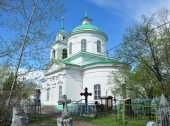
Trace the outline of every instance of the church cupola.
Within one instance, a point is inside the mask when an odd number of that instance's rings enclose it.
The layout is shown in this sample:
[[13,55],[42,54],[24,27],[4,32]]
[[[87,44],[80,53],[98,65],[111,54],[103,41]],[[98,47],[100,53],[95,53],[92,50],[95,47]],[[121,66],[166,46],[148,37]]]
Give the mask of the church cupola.
[[88,17],[87,11],[85,11],[84,19],[83,17],[81,21],[83,25],[86,24],[90,24],[91,21],[93,21],[89,18]]
[[81,20],[81,24],[74,28],[70,34],[69,33],[67,37],[67,41],[68,49],[67,47],[68,53],[68,57],[69,57],[75,54],[80,53],[90,53],[102,55],[108,55],[104,52],[106,52],[106,47],[107,35],[101,30],[96,26],[91,23],[92,20],[88,17],[87,12],[86,10],[84,16]]

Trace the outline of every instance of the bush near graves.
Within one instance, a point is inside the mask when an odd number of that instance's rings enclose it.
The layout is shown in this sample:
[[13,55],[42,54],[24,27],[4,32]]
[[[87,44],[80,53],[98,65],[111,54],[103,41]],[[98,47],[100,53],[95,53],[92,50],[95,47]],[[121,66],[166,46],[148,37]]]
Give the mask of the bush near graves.
[[10,125],[9,126],[11,125],[12,117],[12,110],[14,106],[18,106],[20,105],[19,102],[20,104],[19,100],[20,102],[18,95],[18,91],[13,91],[12,95],[13,93],[12,99],[9,105],[8,106],[6,105],[8,97],[9,97],[9,92],[7,91],[5,92],[0,92],[0,123],[2,126],[6,126]]

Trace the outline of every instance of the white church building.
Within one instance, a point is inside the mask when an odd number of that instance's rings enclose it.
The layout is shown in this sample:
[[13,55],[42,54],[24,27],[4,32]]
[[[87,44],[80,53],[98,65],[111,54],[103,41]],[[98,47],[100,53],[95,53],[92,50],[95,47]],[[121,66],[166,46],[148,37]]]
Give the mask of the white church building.
[[67,95],[67,98],[73,101],[78,101],[85,98],[79,94],[83,92],[86,87],[88,88],[88,92],[93,94],[87,98],[89,102],[100,101],[100,97],[105,96],[112,96],[111,89],[114,85],[109,81],[112,74],[112,72],[117,73],[123,68],[123,64],[119,65],[116,62],[114,65],[113,59],[108,57],[107,54],[106,43],[108,39],[107,35],[101,30],[97,27],[91,24],[91,20],[86,13],[84,17],[81,21],[81,24],[73,29],[71,32],[66,32],[64,28],[64,22],[62,22],[62,26],[60,32],[56,34],[56,39],[51,47],[50,60],[51,62],[48,68],[44,74],[44,78],[40,81],[42,82],[41,97],[41,101],[42,105],[58,105],[58,100],[60,100],[62,95]]

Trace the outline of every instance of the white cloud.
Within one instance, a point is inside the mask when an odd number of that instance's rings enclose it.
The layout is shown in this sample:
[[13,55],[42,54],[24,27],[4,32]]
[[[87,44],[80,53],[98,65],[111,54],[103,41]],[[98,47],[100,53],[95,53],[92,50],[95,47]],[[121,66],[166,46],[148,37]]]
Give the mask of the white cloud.
[[44,78],[44,72],[40,70],[27,71],[29,70],[22,68],[19,69],[19,75],[21,75],[17,78],[23,81],[32,81],[36,83],[37,84],[41,84],[40,80],[43,78]]
[[98,6],[103,8],[109,12],[115,15],[117,15],[126,18],[139,19],[143,14],[148,16],[154,13],[158,10],[163,8],[167,8],[170,9],[170,0],[87,0],[90,2]]

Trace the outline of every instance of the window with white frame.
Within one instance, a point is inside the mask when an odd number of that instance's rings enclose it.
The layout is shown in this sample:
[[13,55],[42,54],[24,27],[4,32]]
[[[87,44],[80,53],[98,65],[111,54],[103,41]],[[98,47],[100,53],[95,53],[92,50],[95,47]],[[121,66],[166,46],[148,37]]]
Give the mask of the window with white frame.
[[59,86],[59,100],[61,100],[62,96],[62,86]]
[[96,84],[95,86],[94,84],[94,100],[99,100],[101,97],[101,85],[100,84]]
[[87,40],[83,39],[81,41],[81,51],[86,52],[86,41]]
[[69,43],[69,54],[72,54],[72,43]]
[[55,52],[56,54],[55,49],[53,49],[52,52],[52,57],[54,60],[55,56]]
[[97,52],[100,53],[101,53],[101,41],[98,40],[97,43]]
[[49,89],[48,87],[47,92],[46,100],[49,101],[50,95],[50,87]]

